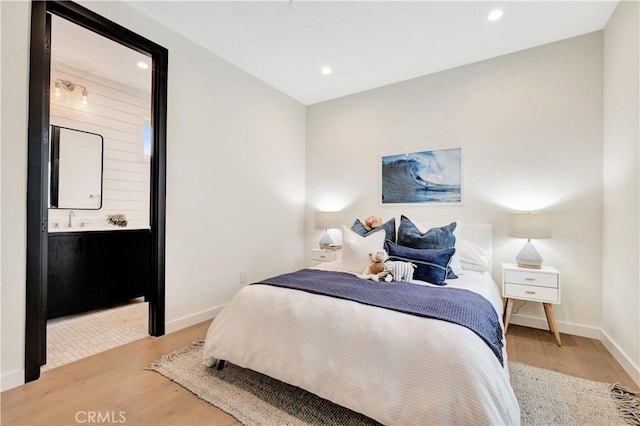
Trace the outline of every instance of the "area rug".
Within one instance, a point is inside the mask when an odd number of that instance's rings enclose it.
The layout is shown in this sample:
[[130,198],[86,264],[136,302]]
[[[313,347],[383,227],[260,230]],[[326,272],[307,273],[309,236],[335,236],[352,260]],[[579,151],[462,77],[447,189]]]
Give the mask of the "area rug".
[[[301,389],[278,381],[262,374],[227,363],[223,369],[207,368],[201,364],[203,341],[198,341],[187,347],[164,356],[149,367],[184,387],[202,399],[229,413],[245,425],[377,425],[374,420],[323,399]],[[514,362],[509,362],[512,386],[520,405],[522,425],[640,425],[638,394],[628,393],[624,388],[587,380]]]

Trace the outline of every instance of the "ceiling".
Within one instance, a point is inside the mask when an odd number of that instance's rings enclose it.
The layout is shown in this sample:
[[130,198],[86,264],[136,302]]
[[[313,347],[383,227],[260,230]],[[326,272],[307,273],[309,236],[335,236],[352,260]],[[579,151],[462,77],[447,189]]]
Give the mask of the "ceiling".
[[[308,105],[537,46],[603,29],[617,5],[617,1],[433,1],[313,1],[303,0],[257,1],[142,1],[128,0],[128,4],[302,103]],[[148,59],[143,55],[54,16],[52,40],[54,59],[64,64],[149,92],[151,71],[138,69],[135,64]],[[488,21],[488,13],[499,8],[505,13],[499,21]],[[325,76],[320,72],[325,65],[332,67],[333,73]]]
[[[502,1],[415,1],[409,2],[387,1],[287,1],[136,1],[128,0],[130,5],[304,104],[308,105],[533,47],[603,29],[616,6],[618,1]],[[505,12],[502,19],[492,22],[487,19],[488,14],[497,7]],[[331,66],[333,74],[322,75],[321,68]]]

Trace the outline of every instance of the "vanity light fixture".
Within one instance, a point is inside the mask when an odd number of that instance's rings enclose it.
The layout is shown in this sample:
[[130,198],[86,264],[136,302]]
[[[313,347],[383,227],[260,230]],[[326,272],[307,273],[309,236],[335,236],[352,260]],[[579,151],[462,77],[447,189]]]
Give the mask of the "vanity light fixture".
[[60,84],[58,80],[56,80],[55,85],[54,97],[58,99],[62,97],[61,89],[60,88]]
[[489,15],[488,16],[488,20],[492,21],[496,21],[500,19],[503,15],[503,11],[500,9],[496,9],[492,11],[491,11]]
[[82,91],[82,96],[81,103],[83,106],[87,106],[88,104],[88,92],[86,88],[83,88]]
[[81,94],[80,105],[84,107],[88,106],[88,91],[86,87],[72,82],[68,80],[60,79],[56,79],[55,83],[54,96],[56,99],[61,100],[65,95],[68,96],[74,92],[76,88],[81,89]]
[[325,75],[330,75],[332,72],[332,68],[329,66],[324,66],[321,70],[322,74]]

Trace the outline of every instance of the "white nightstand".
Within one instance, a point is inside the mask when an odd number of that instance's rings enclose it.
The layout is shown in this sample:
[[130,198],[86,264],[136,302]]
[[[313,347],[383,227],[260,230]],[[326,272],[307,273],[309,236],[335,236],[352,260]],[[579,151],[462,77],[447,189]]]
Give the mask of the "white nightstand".
[[560,304],[560,275],[558,270],[552,267],[544,266],[540,269],[532,269],[519,267],[515,264],[502,263],[503,274],[502,285],[502,294],[507,300],[504,322],[506,333],[510,319],[513,306],[513,299],[542,302],[546,316],[550,331],[554,334],[556,342],[561,347],[561,341],[555,318],[552,304]]
[[341,250],[337,249],[338,250],[332,250],[316,248],[311,250],[311,263],[313,267],[321,263],[333,261],[341,259]]

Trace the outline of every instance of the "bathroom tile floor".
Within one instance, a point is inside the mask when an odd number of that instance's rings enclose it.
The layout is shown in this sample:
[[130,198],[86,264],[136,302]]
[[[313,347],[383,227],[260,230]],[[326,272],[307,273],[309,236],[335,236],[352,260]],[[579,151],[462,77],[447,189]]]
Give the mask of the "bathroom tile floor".
[[54,319],[47,321],[47,364],[40,369],[45,371],[148,336],[148,304],[141,299],[137,299],[128,304],[109,309],[99,310]]

